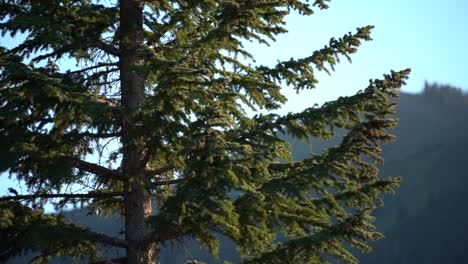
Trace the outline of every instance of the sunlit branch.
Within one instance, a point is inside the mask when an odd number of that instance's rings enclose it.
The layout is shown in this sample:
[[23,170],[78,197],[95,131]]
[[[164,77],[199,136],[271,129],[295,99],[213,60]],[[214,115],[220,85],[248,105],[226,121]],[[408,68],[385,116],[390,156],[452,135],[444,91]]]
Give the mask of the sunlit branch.
[[147,170],[145,171],[146,175],[151,176],[159,175],[168,171],[175,169],[175,167],[172,163],[171,165],[165,166],[157,169],[151,170]]

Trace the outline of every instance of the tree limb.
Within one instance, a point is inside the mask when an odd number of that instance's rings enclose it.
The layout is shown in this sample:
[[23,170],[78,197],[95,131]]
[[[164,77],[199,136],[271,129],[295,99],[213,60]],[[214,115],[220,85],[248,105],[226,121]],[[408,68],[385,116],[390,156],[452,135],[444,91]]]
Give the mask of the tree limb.
[[93,74],[89,75],[82,80],[86,82],[91,85],[93,84],[92,81],[100,80],[102,77],[106,77],[110,74],[119,71],[119,68],[117,67],[113,68],[111,68],[103,71],[99,71]]
[[106,43],[102,40],[97,40],[96,43],[96,47],[100,49],[109,54],[117,57],[121,55],[121,54],[120,50],[116,48],[111,45]]
[[159,175],[165,172],[175,169],[175,165],[171,164],[157,169],[151,170],[146,170],[145,173],[148,176],[152,176]]
[[109,169],[99,165],[81,160],[76,158],[73,162],[73,166],[78,169],[92,173],[99,177],[116,180],[124,180],[123,176],[122,178],[122,173],[118,171]]
[[82,73],[87,71],[103,67],[114,66],[118,66],[118,63],[116,62],[112,62],[114,63],[99,63],[95,65],[85,68],[79,70],[71,71],[70,74]]
[[4,196],[0,197],[0,201],[17,200],[25,200],[41,198],[89,198],[108,197],[123,196],[123,192],[89,192],[91,193],[77,194],[66,194],[60,193],[56,194],[40,193],[38,194],[24,195]]
[[112,100],[104,98],[97,98],[96,101],[100,103],[107,104],[107,105],[113,107],[117,105],[112,101]]
[[104,138],[117,137],[121,136],[121,134],[120,132],[106,133],[99,133],[81,132],[83,133],[79,133],[79,137],[80,136],[91,138]]
[[126,257],[122,257],[124,258],[111,259],[100,261],[89,263],[92,264],[121,264],[125,263],[126,259]]
[[151,187],[153,187],[165,186],[179,183],[183,180],[181,179],[166,180],[162,179],[163,180],[159,180],[155,182],[153,182],[151,183]]
[[[165,172],[175,169],[175,165],[171,164],[157,169],[151,170],[146,170],[145,173],[147,177],[153,177],[157,175],[159,175]],[[151,183],[151,187],[155,187],[164,186],[175,184],[181,182],[182,179],[176,179],[168,180],[170,179],[165,179],[159,178],[161,179],[157,179],[157,181]]]
[[127,248],[128,244],[126,240],[119,239],[114,237],[111,237],[102,233],[95,232],[88,229],[81,229],[80,231],[87,237],[90,239],[99,243],[111,246],[122,248]]
[[182,228],[176,230],[176,229],[172,228],[170,232],[164,232],[163,236],[159,230],[159,232],[155,231],[147,235],[141,242],[142,245],[147,245],[154,242],[160,243],[166,241],[173,240],[181,237],[184,236],[190,235],[193,231],[192,229]]
[[[147,245],[154,242],[159,243],[172,240],[180,239],[185,236],[189,236],[193,234],[194,230],[186,227],[180,226],[179,227],[179,228],[172,227],[168,228],[167,232],[165,232],[155,231],[149,234],[141,241],[141,245]],[[216,226],[215,225],[215,224],[211,222],[206,222],[205,224],[208,228]]]

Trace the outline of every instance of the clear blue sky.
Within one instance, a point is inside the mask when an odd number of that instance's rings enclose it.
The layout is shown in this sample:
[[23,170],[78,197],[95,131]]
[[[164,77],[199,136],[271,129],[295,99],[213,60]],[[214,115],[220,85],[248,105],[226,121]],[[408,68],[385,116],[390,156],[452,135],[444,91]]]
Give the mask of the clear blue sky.
[[322,103],[342,95],[350,95],[366,87],[370,78],[378,78],[391,69],[398,70],[409,67],[413,70],[407,86],[402,90],[409,92],[420,92],[425,81],[451,84],[460,88],[468,89],[468,1],[452,0],[394,0],[390,1],[380,0],[335,0],[330,3],[330,9],[318,12],[310,17],[291,16],[288,20],[289,33],[280,37],[268,48],[252,45],[253,52],[257,57],[257,63],[274,64],[277,59],[284,59],[304,57],[327,44],[331,37],[340,37],[350,31],[354,32],[356,27],[374,24],[373,41],[364,43],[353,57],[353,64],[343,60],[332,75],[320,74],[319,83],[317,89],[296,94],[292,92],[288,93],[289,101],[283,111],[297,111],[314,103]]
[[[468,1],[456,0],[394,0],[390,1],[378,0],[333,0],[328,10],[319,11],[311,17],[289,16],[288,24],[289,33],[281,36],[269,47],[252,44],[247,45],[256,57],[259,64],[273,65],[277,60],[286,60],[292,57],[297,58],[308,56],[315,50],[323,47],[331,37],[340,37],[359,26],[372,25],[376,27],[372,34],[374,41],[365,43],[352,58],[354,63],[350,64],[344,59],[331,76],[319,74],[318,89],[302,92],[298,95],[291,89],[286,89],[289,100],[281,112],[299,111],[315,103],[321,103],[342,96],[350,95],[366,87],[370,78],[378,78],[392,69],[397,70],[412,67],[411,79],[403,90],[409,92],[420,92],[425,81],[451,84],[468,90]],[[11,184],[4,175],[0,175],[0,195],[4,194],[7,186]],[[0,39],[1,45],[10,46],[14,45],[15,40],[5,37]]]

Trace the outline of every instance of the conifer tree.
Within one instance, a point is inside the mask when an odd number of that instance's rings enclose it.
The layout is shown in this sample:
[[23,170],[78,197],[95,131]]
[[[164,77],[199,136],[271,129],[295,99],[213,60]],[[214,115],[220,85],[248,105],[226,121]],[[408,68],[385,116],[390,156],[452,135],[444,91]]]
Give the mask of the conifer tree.
[[[350,252],[350,246],[368,253],[368,242],[382,236],[373,228],[371,211],[381,205],[381,193],[394,191],[401,178],[380,178],[375,164],[382,161],[379,155],[381,144],[393,140],[386,130],[396,125],[394,106],[400,89],[408,76],[410,70],[392,71],[381,79],[370,80],[368,87],[353,96],[345,97],[295,113],[280,115],[272,113],[249,115],[245,111],[277,110],[287,101],[281,89],[310,90],[317,85],[316,71],[332,72],[341,57],[349,59],[363,41],[369,41],[372,26],[364,26],[339,38],[332,38],[328,45],[305,58],[280,61],[274,66],[253,65],[248,61],[255,57],[242,44],[249,40],[267,44],[286,31],[285,18],[288,14],[311,15],[315,11],[328,8],[329,1],[190,0],[129,0],[109,1],[87,0],[0,0],[0,33],[25,39],[14,48],[0,47],[0,171],[23,181],[29,194],[20,194],[14,189],[0,198],[0,261],[29,250],[40,252],[33,262],[44,263],[54,256],[67,256],[92,262],[104,260],[102,246],[124,248],[127,255],[114,263],[156,263],[161,245],[195,238],[214,255],[218,254],[219,235],[235,240],[243,263],[325,263],[334,258],[353,264],[359,262]],[[67,221],[59,214],[45,214],[42,209],[46,202],[53,203],[57,210],[71,204],[86,206],[91,214],[120,214],[126,223],[121,237],[112,237]],[[300,161],[292,161],[289,145],[277,135],[283,133],[302,139],[328,139],[333,137],[335,127],[349,131],[339,145]],[[277,240],[279,232],[288,239],[284,242]],[[75,67],[68,66],[67,61],[76,62]],[[69,186],[83,186],[78,190]]]

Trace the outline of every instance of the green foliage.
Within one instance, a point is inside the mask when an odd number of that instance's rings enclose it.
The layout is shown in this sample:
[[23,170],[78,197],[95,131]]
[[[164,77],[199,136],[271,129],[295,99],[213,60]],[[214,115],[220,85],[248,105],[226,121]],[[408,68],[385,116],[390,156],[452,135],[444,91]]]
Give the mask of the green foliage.
[[[5,158],[0,168],[25,181],[33,196],[32,205],[51,197],[70,183],[85,184],[92,192],[80,197],[63,196],[56,204],[58,208],[69,202],[86,202],[94,212],[123,212],[122,198],[128,194],[127,184],[140,187],[157,200],[158,213],[146,219],[154,230],[151,239],[158,243],[195,237],[216,256],[218,243],[215,233],[232,238],[247,263],[278,263],[287,259],[302,262],[326,262],[325,254],[353,264],[358,260],[347,250],[346,243],[364,251],[370,250],[366,243],[379,237],[373,230],[369,212],[379,205],[381,192],[392,192],[400,178],[380,179],[374,163],[381,162],[379,145],[394,139],[385,131],[396,124],[394,107],[399,89],[408,77],[409,71],[392,72],[380,80],[371,80],[368,88],[358,94],[284,116],[272,114],[248,116],[244,108],[276,110],[287,100],[281,92],[283,83],[297,90],[315,88],[315,70],[330,72],[343,56],[348,60],[362,42],[370,40],[371,25],[363,27],[338,39],[331,39],[329,45],[305,58],[280,62],[274,66],[253,66],[245,61],[254,58],[241,44],[246,41],[257,41],[265,44],[286,31],[284,19],[291,11],[311,16],[314,6],[320,9],[329,8],[325,1],[145,1],[141,41],[135,49],[127,50],[129,39],[120,37],[118,5],[102,5],[95,1],[12,1],[2,0],[0,4],[1,34],[26,33],[25,41],[13,49],[0,49],[0,157]],[[41,250],[46,257],[63,254],[80,255],[82,250],[107,241],[92,235],[75,236],[80,247],[69,247],[63,238],[82,229],[53,216],[48,216],[15,203],[5,202],[1,230],[23,239],[24,233],[12,231],[8,221],[30,217],[44,223],[38,232],[49,232],[48,240],[64,247],[49,250],[37,245],[17,243],[2,248],[1,255],[7,257],[26,249]],[[348,129],[349,133],[339,146],[301,161],[292,161],[288,144],[277,136],[281,131],[300,138],[330,139],[335,127]],[[137,75],[145,81],[144,104],[135,110],[128,109],[121,103],[120,73]],[[143,175],[126,175],[122,168],[115,168],[128,148],[133,146],[141,149],[137,165]],[[120,65],[127,53],[133,53],[139,62],[124,70]],[[78,70],[63,70],[58,66],[61,59],[75,59]],[[91,154],[97,154],[105,160],[100,166],[82,162]],[[111,139],[121,139],[109,155],[101,155]],[[272,247],[279,229],[290,241]],[[25,228],[35,228],[35,221],[23,221]]]
[[45,214],[40,210],[33,210],[16,202],[1,202],[0,207],[0,261],[6,261],[9,257],[23,253],[31,252],[43,252],[32,259],[32,263],[47,263],[51,256],[73,256],[73,262],[81,259],[96,260],[101,256],[96,244],[86,240],[85,235],[82,229],[70,222],[57,215]]

